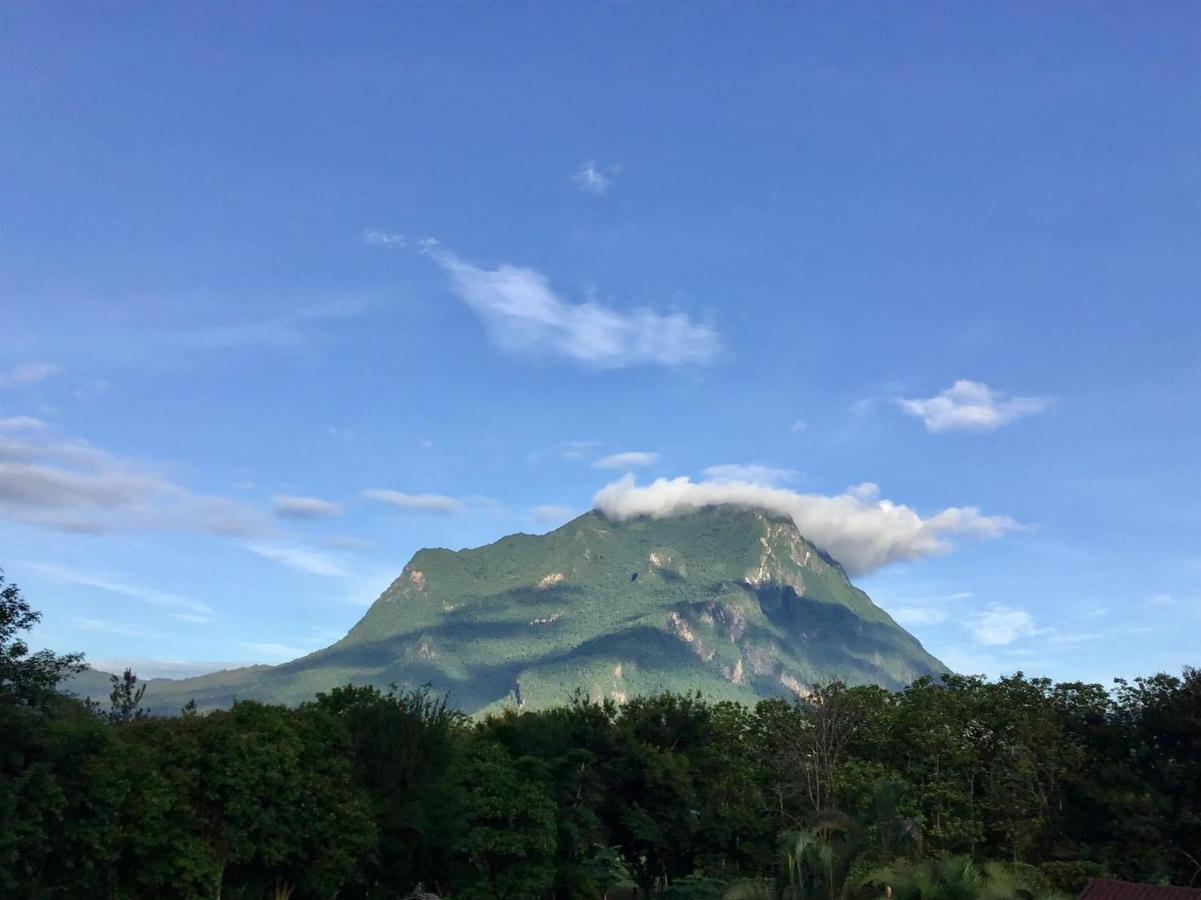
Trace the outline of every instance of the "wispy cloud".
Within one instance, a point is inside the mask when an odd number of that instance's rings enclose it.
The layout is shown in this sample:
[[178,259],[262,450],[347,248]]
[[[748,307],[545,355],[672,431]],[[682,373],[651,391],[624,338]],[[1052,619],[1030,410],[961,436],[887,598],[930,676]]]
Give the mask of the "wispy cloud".
[[924,518],[911,508],[880,498],[875,484],[861,484],[838,496],[807,495],[776,487],[736,482],[692,482],[689,478],[661,479],[640,488],[631,474],[600,490],[593,499],[595,509],[617,520],[645,516],[659,518],[683,514],[716,504],[761,509],[791,517],[802,534],[835,557],[852,575],[870,572],[894,562],[922,558],[949,550],[948,537],[957,536],[994,538],[1018,527],[1008,516],[983,516],[975,507],[951,507]]
[[808,430],[808,423],[804,420],[798,418],[790,427],[790,431],[795,434],[803,433]]
[[18,365],[5,372],[0,372],[0,388],[13,388],[30,386],[38,383],[56,374],[60,371],[57,365],[47,362],[32,362]]
[[37,418],[25,415],[10,417],[0,419],[0,431],[20,431],[41,430],[47,427],[46,423],[42,420]]
[[696,323],[686,313],[661,313],[647,309],[623,311],[591,301],[575,303],[564,300],[553,291],[546,276],[536,270],[507,265],[488,270],[471,264],[432,242],[425,243],[425,252],[450,275],[452,292],[482,320],[492,342],[510,353],[559,356],[600,370],[643,365],[679,366],[712,364],[721,350],[720,338],[710,326]]
[[342,514],[342,508],[335,503],[312,497],[288,495],[275,495],[273,499],[275,513],[280,517],[292,519],[313,519],[334,517]]
[[327,555],[308,548],[279,543],[260,542],[245,544],[246,549],[253,553],[283,566],[310,574],[327,577],[342,577],[347,573],[338,562]]
[[365,230],[362,236],[363,241],[369,245],[404,249],[409,246],[409,242],[404,234],[391,233],[378,230]]
[[588,160],[578,166],[572,177],[572,182],[583,191],[599,196],[604,194],[611,187],[614,176],[620,172],[620,166],[613,165],[601,167],[593,160]]
[[1046,398],[1012,396],[993,390],[983,383],[959,379],[948,389],[933,397],[921,399],[897,399],[897,403],[905,412],[922,419],[928,431],[935,433],[954,430],[991,431],[1009,424],[1019,418],[1041,412],[1047,408],[1049,402]]
[[614,453],[596,460],[591,464],[597,469],[621,471],[654,465],[659,461],[661,454],[657,452],[633,451]]
[[236,501],[221,497],[196,494],[168,479],[155,464],[117,457],[81,441],[53,439],[34,432],[22,438],[0,435],[0,518],[61,531],[99,533],[130,531],[174,531],[246,536],[266,531],[260,515]]
[[531,508],[530,513],[535,522],[542,524],[555,524],[565,522],[577,513],[570,507],[555,505],[541,505]]
[[741,482],[755,484],[772,485],[794,481],[801,475],[795,470],[756,464],[723,464],[708,467],[702,471],[706,478],[719,482]]
[[448,515],[466,512],[466,504],[457,498],[432,493],[410,494],[390,489],[375,488],[362,491],[361,495],[366,499],[382,503],[405,512],[421,512]]
[[1033,636],[1039,632],[1030,614],[1023,610],[998,604],[993,604],[983,611],[968,617],[966,621],[969,632],[977,643],[988,646],[1006,646],[1022,638]]
[[155,606],[172,610],[175,618],[193,623],[212,622],[214,610],[209,605],[175,593],[158,590],[120,580],[79,571],[62,566],[38,563],[29,563],[28,567],[49,580],[65,584],[72,584],[138,599]]

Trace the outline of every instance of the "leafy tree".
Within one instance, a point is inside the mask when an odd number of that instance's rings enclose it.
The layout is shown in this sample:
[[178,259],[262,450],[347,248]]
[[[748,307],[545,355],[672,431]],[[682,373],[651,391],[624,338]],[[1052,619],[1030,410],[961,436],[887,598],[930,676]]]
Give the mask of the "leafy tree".
[[5,582],[3,570],[0,570],[0,700],[25,704],[42,702],[50,694],[54,693],[64,680],[87,669],[81,653],[58,655],[48,650],[31,653],[29,647],[18,635],[30,629],[41,620],[41,613],[32,609],[16,584]]
[[116,674],[110,675],[111,686],[110,700],[111,708],[107,715],[113,722],[127,722],[146,716],[148,711],[139,708],[146,689],[145,683],[138,687],[138,677],[127,667],[119,678]]
[[498,900],[537,900],[547,896],[554,882],[553,862],[556,846],[555,807],[541,783],[546,775],[531,758],[514,761],[500,745],[482,736],[473,740],[458,764],[456,779],[463,791],[464,831],[454,849],[459,860],[454,896],[465,898],[494,898]]
[[354,780],[370,799],[377,832],[377,852],[363,859],[346,893],[349,897],[403,897],[420,884],[439,888],[450,865],[450,848],[459,838],[459,799],[448,773],[463,741],[466,718],[424,688],[404,692],[349,685],[318,695],[311,707],[339,719],[347,731]]

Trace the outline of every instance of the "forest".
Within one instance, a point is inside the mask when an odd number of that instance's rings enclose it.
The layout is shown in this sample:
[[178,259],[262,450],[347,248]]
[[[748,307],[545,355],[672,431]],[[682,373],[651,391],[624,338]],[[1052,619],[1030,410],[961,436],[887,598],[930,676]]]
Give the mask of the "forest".
[[63,692],[63,683],[85,664],[80,656],[31,651],[22,636],[40,618],[14,585],[0,580],[0,896],[19,898],[404,898],[420,893],[457,898],[587,898],[645,896],[747,900],[754,898],[1029,898],[1075,894],[1090,875],[1185,885],[1201,883],[1201,672],[1163,673],[1104,686],[1014,675],[996,680],[960,675],[921,679],[899,692],[829,683],[791,700],[765,700],[752,707],[682,693],[634,698],[621,705],[578,695],[557,708],[471,719],[428,690],[343,686],[294,708],[239,701],[230,709],[155,717],[143,713],[136,674],[115,675],[108,703],[84,702]]

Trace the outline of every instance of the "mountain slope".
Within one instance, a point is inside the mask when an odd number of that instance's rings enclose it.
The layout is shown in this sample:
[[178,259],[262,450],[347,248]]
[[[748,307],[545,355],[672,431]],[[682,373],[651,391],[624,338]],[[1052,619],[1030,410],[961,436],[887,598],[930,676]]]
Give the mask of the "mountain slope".
[[895,687],[946,668],[849,581],[841,567],[801,536],[791,521],[761,511],[718,507],[672,518],[612,521],[593,511],[544,536],[512,535],[486,547],[457,551],[420,550],[346,637],[326,649],[283,665],[230,671],[174,682],[155,680],[146,696],[153,708],[169,712],[191,698],[203,707],[228,703],[234,696],[293,703],[344,682],[432,686],[465,711],[476,712],[518,702],[535,708],[563,701],[575,689],[619,699],[652,691],[699,689],[714,697],[747,700],[788,693],[830,679]]

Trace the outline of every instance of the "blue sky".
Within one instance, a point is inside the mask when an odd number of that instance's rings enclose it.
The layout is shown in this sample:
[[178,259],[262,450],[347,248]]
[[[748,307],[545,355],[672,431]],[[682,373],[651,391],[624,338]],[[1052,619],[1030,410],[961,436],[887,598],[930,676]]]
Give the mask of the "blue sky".
[[0,286],[0,564],[45,616],[35,640],[148,674],[187,673],[230,663],[282,661],[337,639],[420,546],[471,547],[517,530],[546,531],[604,496],[618,509],[767,495],[852,562],[858,584],[957,669],[1100,680],[1196,663],[1201,603],[1201,11],[1194,4],[733,4],[211,5],[6,5],[0,15],[4,180]]

